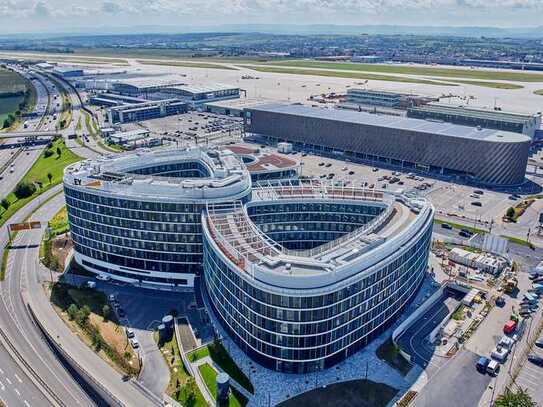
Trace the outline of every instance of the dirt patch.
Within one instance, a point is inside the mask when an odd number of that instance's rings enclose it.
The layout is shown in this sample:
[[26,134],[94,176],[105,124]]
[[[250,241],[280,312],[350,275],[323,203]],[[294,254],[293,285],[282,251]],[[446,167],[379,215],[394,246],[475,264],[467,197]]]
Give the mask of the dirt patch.
[[61,267],[64,267],[67,258],[70,251],[73,247],[73,243],[72,239],[67,235],[69,234],[65,234],[52,239],[51,245],[52,255],[57,258],[59,263]]

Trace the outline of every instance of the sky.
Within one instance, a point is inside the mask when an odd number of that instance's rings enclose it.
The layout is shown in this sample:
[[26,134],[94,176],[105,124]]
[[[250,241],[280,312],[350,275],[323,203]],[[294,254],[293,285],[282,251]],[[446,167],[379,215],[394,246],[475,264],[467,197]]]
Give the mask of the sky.
[[286,24],[346,24],[357,25],[372,24],[519,27],[543,25],[543,0],[0,0],[0,33],[51,31],[55,32],[72,31],[80,27],[96,27],[156,25],[179,26],[181,31],[187,31],[194,25],[281,23]]

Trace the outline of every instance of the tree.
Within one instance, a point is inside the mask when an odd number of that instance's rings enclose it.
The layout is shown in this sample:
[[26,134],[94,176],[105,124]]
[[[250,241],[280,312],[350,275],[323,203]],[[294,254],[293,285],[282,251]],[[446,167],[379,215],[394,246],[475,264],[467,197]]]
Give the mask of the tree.
[[59,146],[57,146],[56,152],[59,158],[60,157],[61,157],[62,152]]
[[78,311],[75,318],[76,322],[81,326],[85,326],[87,323],[91,312],[90,308],[86,305],[81,308]]
[[196,403],[196,392],[197,390],[195,380],[193,377],[189,377],[186,383],[184,388],[185,392],[185,401],[184,405],[188,407],[193,407]]
[[513,207],[509,207],[506,212],[506,217],[510,219],[513,219],[515,215],[515,211]]
[[48,181],[49,179],[49,183],[50,185],[53,178],[52,172],[51,174],[50,171],[47,175]]
[[47,158],[53,155],[53,151],[49,149],[46,149],[44,152],[44,158]]
[[8,199],[4,198],[0,203],[0,205],[5,209],[3,210],[7,210],[8,209],[10,205],[10,201]]
[[16,186],[14,192],[15,196],[19,199],[23,199],[32,196],[36,191],[36,187],[33,183],[25,181],[20,181]]
[[516,393],[507,388],[504,394],[500,395],[496,400],[494,404],[495,407],[534,407],[538,405],[532,400],[530,396],[525,389],[519,389]]
[[102,314],[104,321],[106,321],[108,320],[111,313],[111,308],[109,305],[105,304],[104,304],[102,308]]
[[74,320],[76,317],[79,310],[77,306],[77,305],[72,303],[68,308],[67,310],[68,316],[71,319],[69,320]]

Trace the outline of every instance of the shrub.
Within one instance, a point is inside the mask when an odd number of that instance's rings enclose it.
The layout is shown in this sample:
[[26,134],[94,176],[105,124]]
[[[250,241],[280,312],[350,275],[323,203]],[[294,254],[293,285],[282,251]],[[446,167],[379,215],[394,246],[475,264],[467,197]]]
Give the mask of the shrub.
[[69,320],[74,320],[76,317],[79,310],[77,306],[77,305],[72,303],[68,308],[67,311],[68,317],[71,319]]
[[47,158],[53,155],[53,151],[49,150],[51,149],[46,149],[44,152],[44,158]]
[[4,198],[0,203],[0,205],[5,209],[3,210],[7,210],[9,207],[11,203],[10,202],[8,199]]
[[509,207],[506,212],[506,217],[510,219],[513,219],[515,215],[515,211],[513,207]]
[[23,199],[32,196],[36,191],[36,187],[33,183],[29,182],[22,181],[16,185],[14,192],[15,196],[19,199]]

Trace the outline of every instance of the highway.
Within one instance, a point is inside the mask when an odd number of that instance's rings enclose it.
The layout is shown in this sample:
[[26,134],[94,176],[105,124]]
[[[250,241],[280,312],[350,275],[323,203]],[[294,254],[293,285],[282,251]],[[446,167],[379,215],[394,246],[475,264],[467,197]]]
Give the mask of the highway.
[[[56,334],[56,340],[66,352],[89,372],[96,381],[106,386],[126,406],[157,406],[156,400],[151,400],[130,382],[123,382],[120,375],[76,337],[57,315],[45,294],[42,285],[50,274],[39,262],[39,247],[42,229],[17,235],[8,256],[5,281],[0,282],[0,399],[10,406],[90,406],[95,405],[78,382],[66,369],[49,346],[30,315],[26,304],[31,305],[37,317],[47,330]],[[34,214],[33,218],[48,221],[64,204],[61,185],[57,185],[25,206],[10,219],[10,223],[23,221],[45,201],[52,199]],[[38,157],[44,146],[39,146],[17,156],[9,184],[2,181],[2,195],[9,193]],[[85,158],[98,156],[95,151],[77,145],[77,154]],[[0,256],[7,243],[7,225],[0,230]],[[75,121],[80,113],[77,95],[71,94]],[[29,130],[40,127],[40,121],[28,125]],[[71,126],[62,132],[66,134],[76,128],[73,121]],[[43,97],[43,89],[37,92]]]
[[[49,332],[55,332],[57,343],[93,376],[126,406],[157,406],[156,402],[150,399],[130,382],[123,382],[120,375],[75,336],[54,311],[42,287],[50,278],[50,272],[39,263],[39,246],[43,230],[34,230],[18,234],[8,258],[8,264],[5,281],[0,285],[0,291],[3,299],[0,303],[0,326],[16,344],[20,353],[29,361],[39,376],[46,379],[48,387],[56,394],[61,395],[65,406],[82,406],[93,405],[81,388],[66,371],[44,341],[36,326],[32,322],[24,304],[28,302],[42,324],[46,326]],[[47,193],[54,197],[35,212],[30,219],[44,222],[52,217],[64,204],[63,194],[53,195],[62,189],[60,185]],[[33,210],[25,207],[15,215],[19,220],[27,216]],[[50,404],[41,397],[42,406]],[[34,398],[41,396],[33,391]],[[45,203],[46,198],[40,200]]]
[[[0,184],[0,197],[4,197],[11,192],[37,159],[43,150],[45,143],[35,143],[29,146],[24,146],[24,139],[8,139],[5,144],[0,145],[0,169],[6,164],[10,164],[0,175],[3,178]],[[34,73],[38,80],[32,80],[37,93],[37,99],[35,111],[36,117],[27,120],[27,129],[22,129],[27,131],[50,130],[55,130],[59,117],[55,121],[51,115],[58,114],[62,108],[52,103],[53,96],[57,91],[54,86],[41,75]]]

